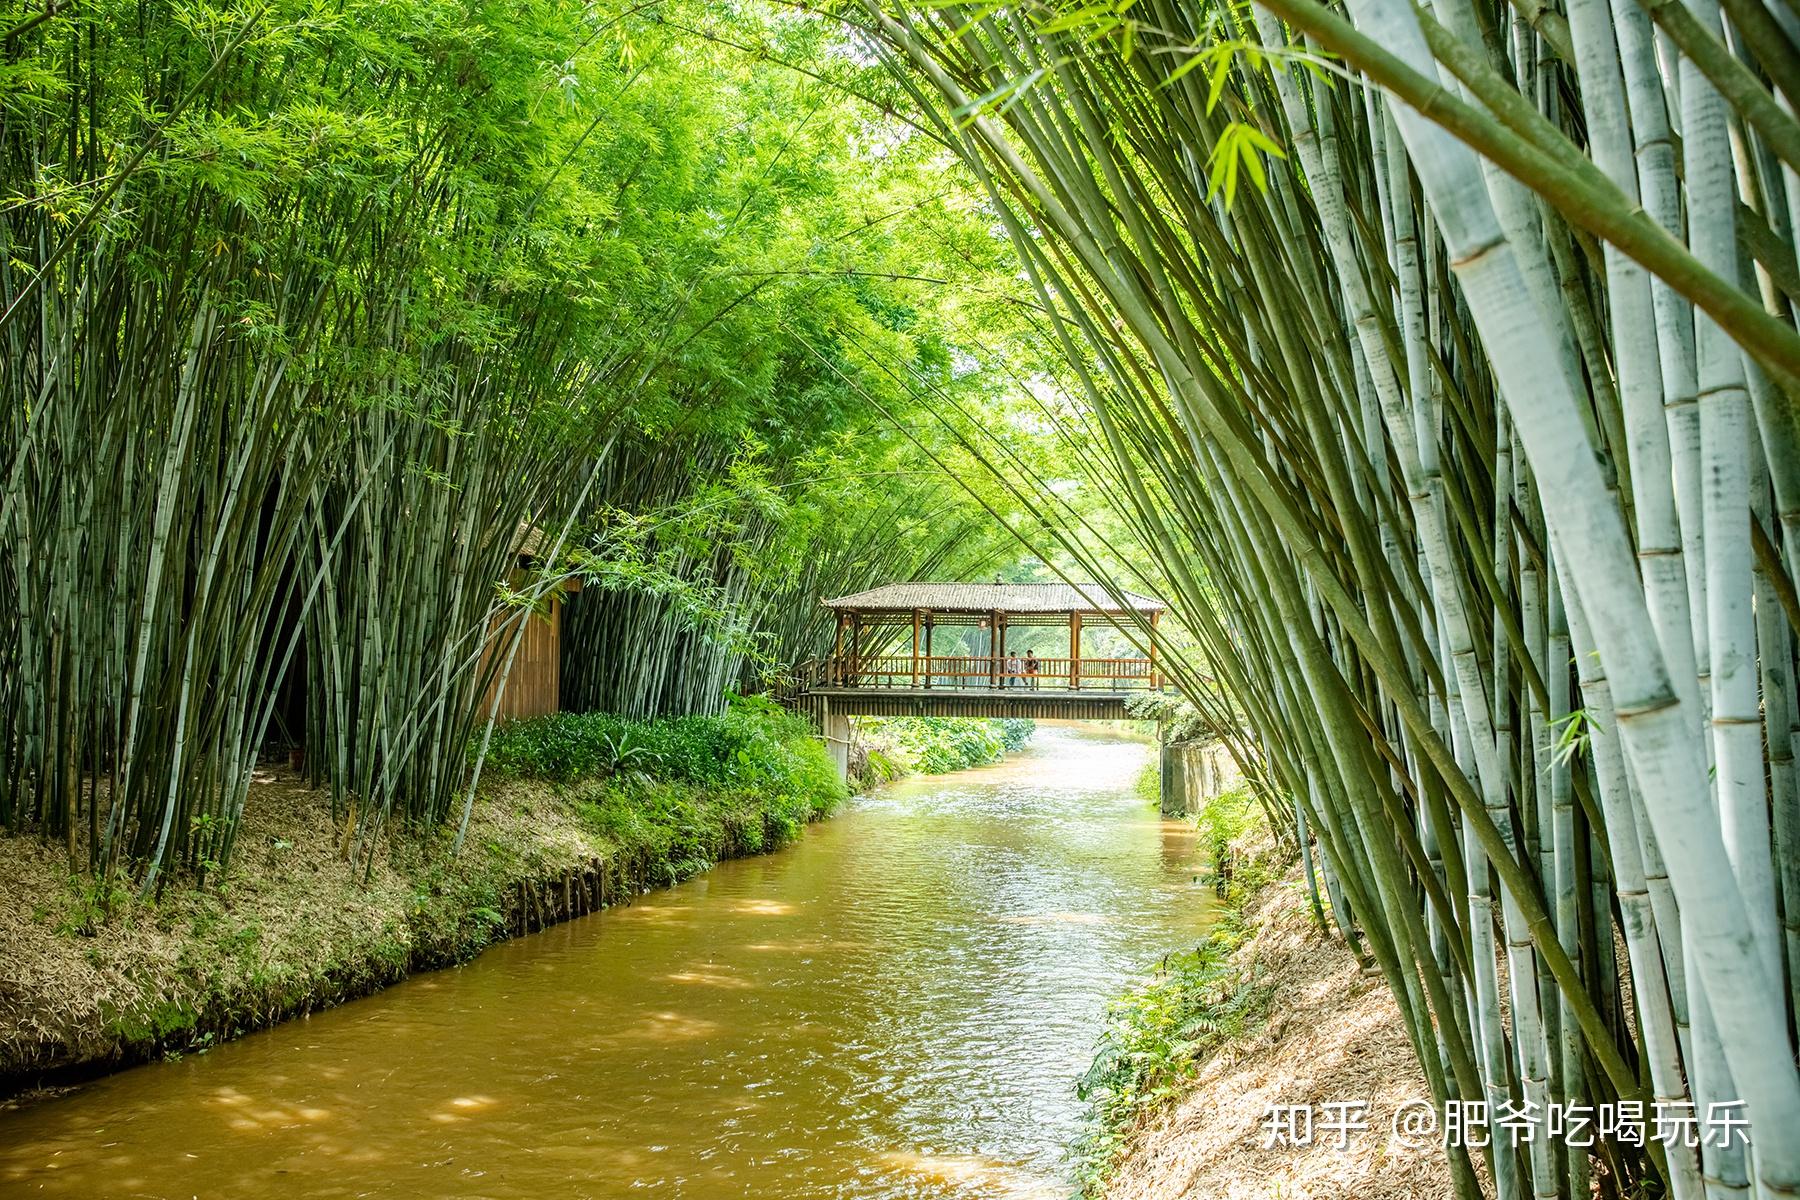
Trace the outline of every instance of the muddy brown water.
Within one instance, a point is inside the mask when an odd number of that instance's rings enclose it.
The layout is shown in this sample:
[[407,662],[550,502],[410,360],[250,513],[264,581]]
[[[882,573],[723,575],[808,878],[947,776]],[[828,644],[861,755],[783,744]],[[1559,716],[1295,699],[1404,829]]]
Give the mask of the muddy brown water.
[[413,978],[374,996],[195,1055],[131,1070],[59,1099],[0,1115],[0,1194],[95,1197],[525,1197],[814,1198],[1064,1197],[1083,1108],[1072,1085],[1089,1063],[1108,999],[1167,951],[1193,944],[1209,917],[1190,827],[1161,821],[1131,789],[1152,748],[1093,727],[1041,725],[1031,748],[998,767],[905,781],[865,797],[776,855],[723,864],[693,882],[490,949],[468,966]]

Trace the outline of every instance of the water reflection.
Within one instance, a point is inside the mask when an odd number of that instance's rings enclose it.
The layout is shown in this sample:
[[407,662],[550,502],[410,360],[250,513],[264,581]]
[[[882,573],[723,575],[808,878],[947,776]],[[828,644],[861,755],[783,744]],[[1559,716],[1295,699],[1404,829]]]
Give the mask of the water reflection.
[[778,855],[725,865],[685,886],[491,950],[473,965],[408,982],[371,998],[183,1060],[127,1072],[56,1102],[0,1116],[0,1192],[8,1195],[621,1197],[1042,1198],[1065,1195],[1063,1149],[1079,1126],[1071,1082],[1085,1068],[1107,996],[1165,952],[1194,940],[1205,921],[1205,892],[1193,882],[1191,831],[1154,820],[1129,790],[1149,748],[1099,732],[1044,726],[1032,751],[1001,767],[903,783],[865,800]]

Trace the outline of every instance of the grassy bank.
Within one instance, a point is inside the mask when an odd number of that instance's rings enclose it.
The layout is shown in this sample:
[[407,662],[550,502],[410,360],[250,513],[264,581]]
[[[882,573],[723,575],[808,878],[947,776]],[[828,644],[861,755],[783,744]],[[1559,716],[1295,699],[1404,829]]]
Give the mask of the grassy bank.
[[327,796],[280,774],[258,775],[230,871],[203,889],[181,885],[147,900],[69,872],[64,848],[23,836],[0,843],[0,1095],[161,1055],[188,1052],[266,1025],[362,995],[418,971],[466,961],[494,942],[690,877],[718,860],[775,849],[844,798],[826,753],[801,720],[751,703],[720,717],[629,723],[607,717],[567,715],[514,724],[497,739],[461,854],[452,853],[453,830],[426,838],[395,832],[365,870],[347,863]]
[[[1282,867],[1280,853],[1254,819],[1259,807],[1246,789],[1236,789],[1214,798],[1196,818],[1208,870],[1222,902],[1205,939],[1192,950],[1171,954],[1160,963],[1155,977],[1114,1001],[1094,1060],[1077,1089],[1090,1106],[1086,1133],[1078,1149],[1078,1174],[1084,1199],[1099,1200],[1145,1126],[1184,1095],[1205,1056],[1217,1048],[1243,1039],[1262,1019],[1271,987],[1250,968],[1241,952],[1252,932],[1249,911]],[[1141,778],[1138,791],[1155,800],[1155,775],[1150,773],[1148,790]]]
[[[1382,981],[1365,973],[1341,939],[1322,930],[1310,910],[1300,866],[1271,842],[1254,796],[1242,789],[1219,796],[1198,818],[1201,841],[1224,897],[1218,921],[1200,947],[1165,959],[1154,978],[1115,1002],[1095,1061],[1079,1086],[1090,1104],[1089,1126],[1077,1158],[1082,1200],[1241,1200],[1277,1196],[1398,1200],[1452,1194],[1447,1164],[1435,1146],[1403,1144],[1390,1134],[1393,1114],[1402,1103],[1429,1095],[1397,1010]],[[1306,1146],[1265,1146],[1265,1123],[1269,1105],[1321,1105],[1334,1102],[1366,1102],[1368,1130],[1340,1150],[1325,1136]]]

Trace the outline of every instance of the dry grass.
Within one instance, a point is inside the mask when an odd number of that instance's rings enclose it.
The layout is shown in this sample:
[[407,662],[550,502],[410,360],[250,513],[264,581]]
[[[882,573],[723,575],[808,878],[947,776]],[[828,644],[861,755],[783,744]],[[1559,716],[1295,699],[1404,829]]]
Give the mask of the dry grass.
[[[1440,1149],[1408,1147],[1389,1133],[1394,1112],[1401,1103],[1430,1096],[1384,981],[1363,976],[1343,942],[1320,935],[1310,916],[1296,870],[1257,896],[1248,916],[1256,933],[1237,951],[1245,970],[1277,983],[1264,1028],[1247,1041],[1223,1047],[1201,1063],[1189,1096],[1143,1130],[1106,1190],[1108,1200],[1439,1200],[1452,1194],[1450,1172]],[[1343,1151],[1316,1133],[1312,1146],[1263,1147],[1269,1105],[1318,1105],[1337,1101],[1366,1101],[1368,1132],[1351,1134]]]

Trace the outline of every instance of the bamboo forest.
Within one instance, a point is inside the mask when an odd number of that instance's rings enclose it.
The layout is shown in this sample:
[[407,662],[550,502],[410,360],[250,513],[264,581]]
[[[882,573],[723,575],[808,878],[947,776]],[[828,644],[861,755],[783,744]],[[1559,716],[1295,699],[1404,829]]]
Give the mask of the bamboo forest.
[[386,1196],[1113,1200],[1781,1200],[1800,1191],[1800,6],[1787,0],[1131,0],[0,0],[0,1197]]

